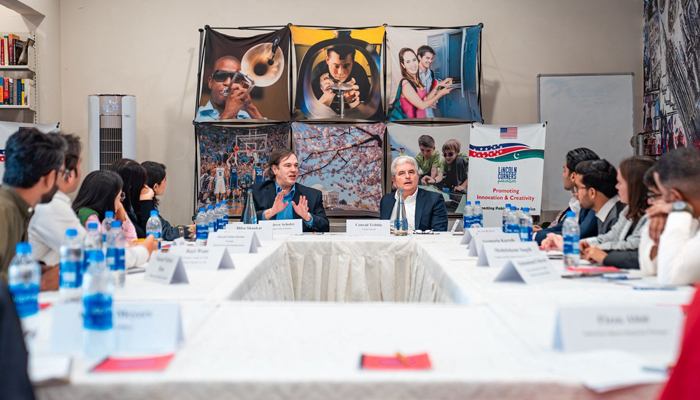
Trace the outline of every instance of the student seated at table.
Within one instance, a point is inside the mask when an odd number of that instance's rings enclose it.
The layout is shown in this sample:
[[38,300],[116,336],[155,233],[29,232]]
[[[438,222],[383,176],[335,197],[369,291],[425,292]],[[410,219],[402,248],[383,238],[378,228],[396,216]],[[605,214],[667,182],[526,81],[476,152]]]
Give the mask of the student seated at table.
[[649,225],[649,234],[651,239],[658,244],[657,261],[659,283],[673,285],[684,285],[696,283],[700,277],[700,151],[690,148],[682,148],[665,153],[656,164],[654,174],[655,182],[662,196],[647,211],[647,216],[650,220]]
[[[616,222],[625,204],[620,204],[616,189],[617,179],[617,170],[606,160],[592,160],[579,163],[576,167],[576,174],[573,189],[583,209],[594,210],[597,221],[597,229],[598,235],[607,233]],[[560,235],[549,233],[542,242],[542,246],[548,250],[555,249],[562,250],[563,240]]]
[[[409,230],[422,230],[447,231],[448,217],[443,195],[418,188],[419,175],[418,166],[414,158],[407,156],[400,156],[393,160],[391,167],[392,181],[397,189],[403,189],[403,198],[406,210]],[[395,221],[398,196],[398,190],[383,196],[380,202],[380,219]]]
[[329,232],[329,224],[323,205],[321,191],[296,183],[298,176],[298,161],[296,156],[291,150],[284,148],[276,148],[271,152],[267,173],[271,180],[255,184],[253,188],[254,203],[258,220],[303,219],[302,227],[304,232]]
[[100,232],[102,233],[102,223],[108,210],[114,212],[114,220],[122,221],[122,229],[128,246],[125,253],[125,263],[127,268],[143,264],[149,259],[151,253],[159,247],[152,235],[138,245],[131,246],[137,238],[134,227],[127,215],[122,204],[123,199],[122,182],[118,174],[111,171],[94,171],[87,175],[73,203],[73,208],[77,214],[82,226],[87,228],[89,223],[97,223]]
[[583,161],[598,160],[599,156],[594,152],[587,148],[578,148],[569,151],[566,155],[562,175],[564,189],[572,193],[572,197],[567,208],[561,211],[551,223],[548,228],[540,230],[538,226],[533,227],[535,231],[535,241],[539,244],[551,233],[560,235],[562,231],[564,219],[567,211],[573,211],[577,214],[580,228],[580,238],[586,238],[598,235],[597,226],[597,221],[594,211],[581,208],[580,202],[573,191],[576,178],[576,166]]
[[[142,193],[140,201],[140,226],[145,232],[148,219],[152,210],[158,210],[159,201],[157,196],[163,196],[167,186],[166,165],[159,163],[150,161],[146,161],[141,164],[147,172],[148,178],[147,186],[153,190]],[[181,226],[173,226],[159,213],[159,218],[161,222],[162,230],[163,240],[168,241],[172,241],[180,237],[193,238],[196,233],[194,225]],[[152,199],[146,198],[152,194]]]
[[[146,238],[145,230],[140,226],[141,212],[140,204],[140,199],[149,200],[153,198],[152,189],[147,186],[148,178],[147,172],[143,166],[134,160],[122,158],[116,161],[110,166],[110,170],[115,172],[122,178],[124,197],[122,201],[126,214],[133,225],[138,238]],[[148,219],[149,215],[144,217]]]
[[621,203],[626,205],[618,219],[609,232],[592,238],[580,240],[581,256],[590,262],[621,268],[639,268],[638,251],[641,233],[648,221],[645,215],[645,211],[648,205],[647,191],[643,182],[645,173],[653,166],[654,161],[647,157],[631,157],[622,161],[617,172],[617,188]]

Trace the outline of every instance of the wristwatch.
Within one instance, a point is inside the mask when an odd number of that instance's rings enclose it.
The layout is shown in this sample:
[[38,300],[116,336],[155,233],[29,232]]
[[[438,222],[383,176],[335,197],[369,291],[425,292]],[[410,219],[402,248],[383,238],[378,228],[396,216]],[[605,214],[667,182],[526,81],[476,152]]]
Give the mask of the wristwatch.
[[694,210],[693,209],[689,204],[683,201],[677,201],[672,204],[672,212],[687,212],[691,214],[692,215]]

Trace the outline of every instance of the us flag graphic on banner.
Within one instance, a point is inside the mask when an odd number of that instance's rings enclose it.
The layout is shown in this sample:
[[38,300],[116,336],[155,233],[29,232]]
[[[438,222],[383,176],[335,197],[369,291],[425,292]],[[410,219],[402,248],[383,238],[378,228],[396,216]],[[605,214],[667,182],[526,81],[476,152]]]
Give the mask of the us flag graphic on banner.
[[501,127],[500,130],[500,138],[503,139],[517,139],[517,135],[518,129],[517,127]]

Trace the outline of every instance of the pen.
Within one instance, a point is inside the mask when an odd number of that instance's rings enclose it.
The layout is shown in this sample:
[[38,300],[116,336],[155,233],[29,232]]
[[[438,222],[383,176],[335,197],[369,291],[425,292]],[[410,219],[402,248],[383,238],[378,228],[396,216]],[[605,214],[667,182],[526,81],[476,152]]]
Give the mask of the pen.
[[634,286],[633,289],[636,290],[656,290],[673,291],[677,289],[676,287],[650,287],[638,286]]
[[396,358],[405,366],[410,366],[410,361],[399,352],[396,352]]
[[630,280],[641,279],[641,277],[631,277],[624,275],[620,275],[608,276],[604,275],[600,277],[603,279],[614,280]]

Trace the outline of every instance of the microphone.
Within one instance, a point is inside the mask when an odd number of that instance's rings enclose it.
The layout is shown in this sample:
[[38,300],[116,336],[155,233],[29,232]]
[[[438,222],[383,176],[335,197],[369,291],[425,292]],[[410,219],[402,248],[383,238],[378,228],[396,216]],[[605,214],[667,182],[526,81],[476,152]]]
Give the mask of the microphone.
[[271,53],[272,53],[271,57],[267,60],[268,65],[272,66],[274,63],[274,58],[276,54],[276,52],[279,46],[280,39],[278,36],[274,41],[272,46],[272,50]]

